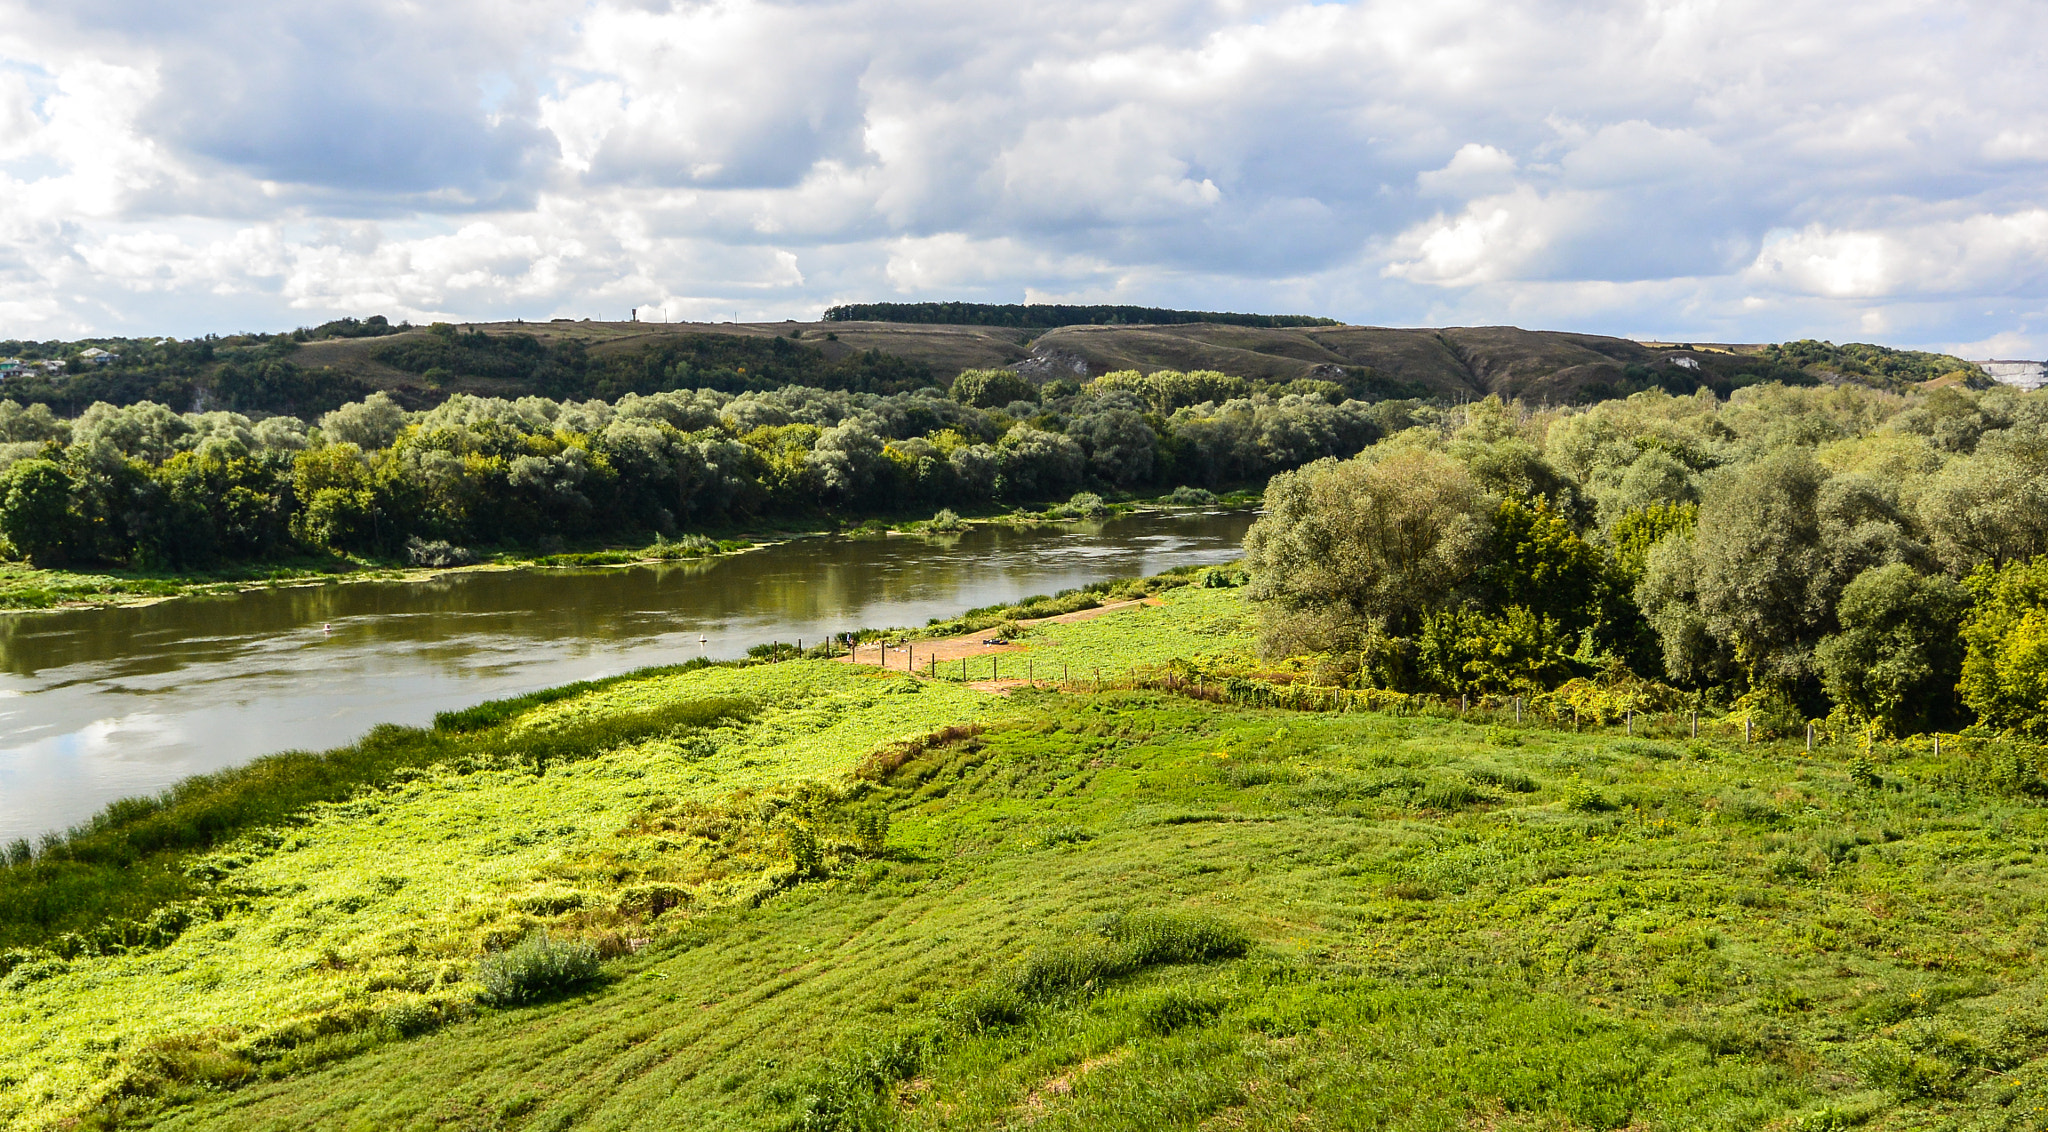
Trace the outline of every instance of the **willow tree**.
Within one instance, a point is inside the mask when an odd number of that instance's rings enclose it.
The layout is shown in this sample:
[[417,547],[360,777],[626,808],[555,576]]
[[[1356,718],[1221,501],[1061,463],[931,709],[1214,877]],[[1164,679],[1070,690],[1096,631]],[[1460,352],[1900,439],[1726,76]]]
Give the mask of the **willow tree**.
[[1482,562],[1488,542],[1491,504],[1462,463],[1444,454],[1417,448],[1388,448],[1346,461],[1325,459],[1273,478],[1265,493],[1266,510],[1245,539],[1253,601],[1260,603],[1261,645],[1270,654],[1353,648],[1370,634],[1412,635],[1426,613],[1443,604],[1471,578]]

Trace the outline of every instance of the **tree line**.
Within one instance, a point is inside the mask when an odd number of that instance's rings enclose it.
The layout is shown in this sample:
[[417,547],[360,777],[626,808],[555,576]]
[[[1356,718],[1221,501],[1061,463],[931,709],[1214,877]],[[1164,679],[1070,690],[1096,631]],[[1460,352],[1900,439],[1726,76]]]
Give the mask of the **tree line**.
[[1385,430],[1406,425],[1405,402],[1367,405],[1328,382],[1255,387],[1216,375],[1115,375],[1087,385],[1059,381],[1038,389],[1006,372],[968,372],[955,385],[958,398],[934,387],[884,394],[796,386],[736,393],[704,388],[588,400],[454,396],[432,409],[411,412],[382,392],[314,417],[255,417],[227,410],[180,414],[161,404],[94,405],[70,421],[41,406],[0,400],[0,532],[10,552],[39,563],[191,568],[314,552],[394,555],[417,543],[517,547],[662,534],[765,516],[1061,501],[1083,489],[1120,492],[1178,485],[1225,488],[1323,457],[1356,453]]
[[1681,397],[1655,390],[1585,408],[1539,410],[1497,402],[1410,414],[1413,423],[1348,460],[1326,459],[1274,477],[1246,547],[1265,651],[1310,656],[1358,685],[1443,694],[1583,694],[1588,705],[1691,703],[1740,710],[1779,732],[1816,718],[1903,734],[1975,725],[2048,738],[2048,395],[1948,387],[1913,396],[1853,385],[1820,389],[1759,385],[1720,400],[1707,390]]
[[1283,328],[1344,325],[1337,319],[1302,315],[1269,315],[1223,312],[1201,312],[1123,305],[993,304],[958,302],[883,303],[841,304],[825,310],[823,321],[862,321],[954,325],[986,325],[1044,330],[1073,325],[1169,325],[1212,323],[1252,327]]

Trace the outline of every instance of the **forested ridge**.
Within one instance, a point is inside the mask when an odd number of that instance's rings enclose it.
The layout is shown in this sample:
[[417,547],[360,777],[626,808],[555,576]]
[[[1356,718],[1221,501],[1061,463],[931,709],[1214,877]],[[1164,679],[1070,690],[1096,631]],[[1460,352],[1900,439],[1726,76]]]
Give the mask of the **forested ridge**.
[[1270,315],[1224,312],[1203,312],[1125,305],[995,304],[957,302],[843,304],[829,308],[823,316],[826,322],[867,321],[933,324],[984,325],[1045,329],[1077,325],[1169,325],[1199,323],[1265,327],[1338,326],[1339,320],[1308,315]]
[[[33,366],[8,378],[5,393],[18,403],[47,405],[59,415],[76,415],[100,401],[119,406],[148,401],[175,407],[315,417],[375,391],[362,377],[321,365],[302,365],[298,353],[303,344],[339,338],[396,338],[370,348],[367,359],[418,379],[403,395],[411,408],[425,408],[454,395],[453,383],[479,380],[550,398],[604,398],[700,387],[731,392],[769,390],[788,385],[877,393],[897,392],[943,384],[928,365],[870,348],[835,359],[793,338],[708,333],[675,335],[638,349],[594,354],[583,340],[513,332],[487,333],[440,322],[418,334],[410,325],[393,326],[380,316],[362,321],[347,319],[287,333],[177,339],[93,339],[74,342],[0,342],[0,356],[57,363],[52,371]],[[114,357],[88,360],[87,349],[104,349]]]
[[[1803,389],[1772,385],[1742,389],[1727,400],[1649,392],[1583,409],[1540,411],[1488,401],[1420,422],[1348,461],[1326,460],[1274,478],[1246,546],[1268,654],[1316,656],[1326,675],[1348,683],[1442,694],[1547,696],[1586,719],[1612,720],[1631,710],[1737,709],[1768,734],[1796,735],[1809,720],[1900,735],[1970,725],[2048,737],[2048,397],[2002,389],[1978,393],[1952,387],[1912,397],[1859,386]],[[2030,768],[2013,772],[2048,789]]]

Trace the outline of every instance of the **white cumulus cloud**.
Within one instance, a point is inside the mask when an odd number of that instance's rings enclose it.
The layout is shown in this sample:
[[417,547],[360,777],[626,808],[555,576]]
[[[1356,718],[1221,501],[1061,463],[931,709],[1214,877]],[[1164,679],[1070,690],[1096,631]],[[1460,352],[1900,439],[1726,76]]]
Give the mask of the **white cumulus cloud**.
[[716,318],[805,316],[845,299],[1092,297],[1168,305],[1302,311],[1377,323],[1514,322],[1705,340],[1884,335],[1889,342],[2047,351],[2048,10],[2030,0],[1872,0],[1852,6],[1811,0],[1351,0],[1147,0],[966,5],[925,0],[317,0],[169,5],[138,0],[0,1],[0,337],[105,331],[185,334],[361,315],[484,317],[621,314],[631,305]]

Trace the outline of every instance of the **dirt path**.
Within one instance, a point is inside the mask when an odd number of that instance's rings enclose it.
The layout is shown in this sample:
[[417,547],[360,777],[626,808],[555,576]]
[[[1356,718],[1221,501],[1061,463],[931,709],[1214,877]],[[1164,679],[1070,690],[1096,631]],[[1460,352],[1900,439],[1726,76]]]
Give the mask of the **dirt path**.
[[[1028,644],[1013,642],[992,643],[992,628],[979,633],[950,638],[910,641],[900,646],[887,646],[876,643],[859,645],[843,662],[878,665],[892,669],[927,672],[934,657],[941,665],[979,656],[1021,654],[1029,651]],[[1051,624],[1065,624],[1088,620],[1116,611],[1142,605],[1162,605],[1163,601],[1155,596],[1104,605],[1057,616],[1016,621],[1017,625],[1027,628]],[[982,690],[1003,693],[1027,681],[1006,677],[970,682],[968,686]]]

